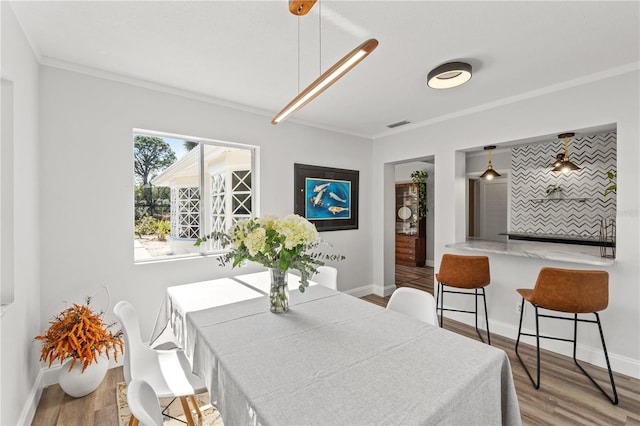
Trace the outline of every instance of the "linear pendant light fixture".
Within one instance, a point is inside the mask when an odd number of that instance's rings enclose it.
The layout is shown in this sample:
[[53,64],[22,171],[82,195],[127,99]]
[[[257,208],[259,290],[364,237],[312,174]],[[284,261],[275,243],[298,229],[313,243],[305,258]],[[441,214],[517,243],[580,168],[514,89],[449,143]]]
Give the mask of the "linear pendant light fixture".
[[492,150],[496,148],[496,146],[485,146],[483,150],[488,151],[488,163],[487,170],[479,177],[482,179],[492,180],[495,177],[500,177],[501,175],[494,170],[492,164],[491,160],[492,154]]
[[377,39],[369,39],[357,47],[326,71],[297,96],[276,115],[270,123],[276,125],[292,113],[300,109],[320,94],[344,75],[373,51],[378,45]]
[[564,139],[564,155],[561,162],[559,164],[555,163],[554,164],[555,167],[551,170],[554,172],[561,172],[565,174],[571,171],[581,170],[579,167],[569,160],[568,146],[568,142],[569,138],[574,137],[576,133],[570,132],[566,133],[560,134],[558,136],[559,139]]
[[[292,113],[299,110],[329,87],[354,67],[373,51],[378,45],[377,39],[369,39],[361,44],[346,55],[330,68],[322,74],[304,90],[301,92],[272,119],[271,124],[275,125],[287,118]],[[291,13],[295,15],[301,15],[306,14],[316,1],[300,1],[290,0],[289,4]]]

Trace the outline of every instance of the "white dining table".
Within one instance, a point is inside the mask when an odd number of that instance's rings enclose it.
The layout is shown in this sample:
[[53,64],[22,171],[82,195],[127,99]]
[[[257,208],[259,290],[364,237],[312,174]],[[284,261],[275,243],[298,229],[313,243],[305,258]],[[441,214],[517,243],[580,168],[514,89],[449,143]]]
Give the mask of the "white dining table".
[[[270,274],[268,270],[259,272],[239,275],[227,278],[221,278],[168,287],[156,320],[149,342],[154,343],[165,330],[168,325],[173,333],[181,347],[185,347],[186,332],[184,319],[187,313],[243,301],[268,295],[270,290]],[[288,272],[287,277],[288,286],[290,291],[298,289],[300,282],[299,276]],[[314,286],[318,283],[309,281],[309,286]]]
[[270,313],[267,293],[270,278],[263,273],[242,280],[242,276],[168,288],[154,334],[170,323],[180,330],[177,337],[191,364],[193,372],[203,379],[210,392],[211,401],[219,410],[225,425],[368,425],[379,424],[520,425],[521,420],[510,364],[504,351],[319,285],[311,286],[302,294],[293,283],[290,295],[290,310],[283,314]]

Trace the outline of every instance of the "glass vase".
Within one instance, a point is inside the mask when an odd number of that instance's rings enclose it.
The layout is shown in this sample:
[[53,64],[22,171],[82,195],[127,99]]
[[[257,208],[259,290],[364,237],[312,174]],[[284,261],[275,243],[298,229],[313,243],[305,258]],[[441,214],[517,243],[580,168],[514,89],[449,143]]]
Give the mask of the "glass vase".
[[270,272],[271,282],[269,298],[270,302],[270,311],[276,313],[283,313],[288,311],[289,307],[289,293],[287,279],[287,273],[278,268],[270,268]]

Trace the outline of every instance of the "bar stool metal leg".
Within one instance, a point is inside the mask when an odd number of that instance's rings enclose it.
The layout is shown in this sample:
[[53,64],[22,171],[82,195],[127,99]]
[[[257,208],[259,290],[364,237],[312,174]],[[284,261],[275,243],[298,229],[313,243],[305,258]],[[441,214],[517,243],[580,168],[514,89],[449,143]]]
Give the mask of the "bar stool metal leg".
[[440,294],[442,286],[442,285],[439,280],[438,282],[438,286],[436,289],[436,313],[437,313],[439,309],[440,313],[440,316],[439,314],[440,322],[440,327],[443,327],[444,323],[444,319],[442,316],[442,298]]
[[538,307],[535,305],[533,305],[535,309],[535,317],[536,331],[535,335],[536,339],[536,363],[537,373],[536,371],[537,380],[534,380],[528,369],[525,364],[520,355],[518,351],[520,339],[520,335],[532,336],[533,338],[534,335],[527,333],[522,333],[521,330],[525,307],[525,301],[523,297],[522,301],[520,313],[520,318],[517,341],[516,342],[515,351],[518,358],[529,378],[533,385],[535,389],[539,389],[540,385],[540,355],[539,334],[538,311]]
[[[487,308],[486,299],[485,289],[481,287],[482,293],[481,295],[484,303],[485,319],[487,327],[487,344],[491,346],[490,335],[488,317],[488,312]],[[475,289],[475,325],[476,331],[481,341],[485,344],[485,342],[480,332],[478,325],[478,289]]]
[[[444,321],[443,311],[448,311],[468,313],[471,313],[475,315],[475,328],[480,340],[484,343],[491,345],[488,317],[488,311],[486,301],[486,295],[484,287],[479,289],[482,290],[482,294],[478,294],[478,288],[474,289],[474,294],[467,291],[457,291],[445,290],[445,283],[438,282],[436,293],[436,310],[439,310],[440,322],[440,327],[443,327]],[[475,300],[475,307],[474,311],[453,309],[445,309],[444,306],[443,299],[444,293],[455,293],[470,296],[474,296]],[[478,296],[482,296],[483,300],[485,316],[485,320],[487,325],[487,341],[486,343],[482,336],[478,324]]]
[[[438,308],[439,305],[440,315],[440,327],[442,328],[444,324],[443,321],[443,285],[439,282],[438,282],[436,299],[436,307]],[[439,303],[440,305],[437,304]]]
[[[491,345],[490,332],[489,328],[488,315],[487,305],[486,300],[486,296],[485,289],[484,287],[480,290],[482,290],[482,294],[484,305],[485,315],[485,319],[487,331],[487,341],[488,345]],[[476,324],[477,322],[477,312],[476,314]],[[479,331],[477,329],[478,333],[479,335]]]
[[599,332],[604,353],[608,371],[610,382],[613,392],[613,398],[608,394],[604,390],[579,363],[576,358],[577,338],[577,326],[578,320],[576,313],[574,317],[574,335],[573,358],[574,362],[579,368],[591,381],[609,400],[612,404],[617,405],[619,401],[618,396],[610,363],[602,329],[598,313],[594,312],[597,321],[588,321],[591,322],[596,322],[598,326]]

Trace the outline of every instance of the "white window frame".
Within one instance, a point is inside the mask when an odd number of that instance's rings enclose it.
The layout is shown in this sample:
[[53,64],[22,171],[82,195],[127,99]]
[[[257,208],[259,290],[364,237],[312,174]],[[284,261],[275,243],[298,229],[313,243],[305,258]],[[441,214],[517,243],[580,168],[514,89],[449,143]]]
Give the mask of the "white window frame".
[[[244,149],[251,152],[250,170],[251,174],[251,218],[259,216],[259,183],[257,178],[259,171],[259,146],[207,138],[184,135],[138,128],[133,128],[132,135],[141,135],[171,138],[197,142],[200,151],[199,162],[200,173],[199,178],[200,184],[200,204],[199,233],[201,237],[210,232],[211,222],[211,210],[206,204],[211,204],[210,182],[206,184],[205,179],[204,149],[205,145],[211,145]],[[199,252],[195,251],[193,253],[154,257],[147,259],[134,259],[134,264],[142,264],[193,258],[200,256],[218,256],[228,250],[217,248],[210,244],[202,244]],[[233,195],[228,186],[228,196]],[[230,170],[227,178],[231,179],[232,174]],[[131,211],[135,210],[133,205]],[[229,218],[231,217],[228,211]]]

